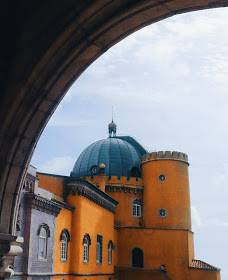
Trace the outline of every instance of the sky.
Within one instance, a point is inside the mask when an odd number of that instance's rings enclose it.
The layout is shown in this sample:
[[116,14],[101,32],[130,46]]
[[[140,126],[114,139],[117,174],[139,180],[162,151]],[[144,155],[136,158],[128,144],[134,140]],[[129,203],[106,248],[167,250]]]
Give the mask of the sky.
[[77,158],[84,148],[93,142],[108,137],[108,124],[111,119],[113,105],[114,107],[114,120],[117,125],[117,135],[131,135],[149,151],[168,150],[175,150],[187,153],[189,157],[190,186],[192,209],[192,218],[195,243],[196,258],[207,262],[222,269],[222,280],[228,279],[228,147],[228,34],[227,30],[228,8],[222,8],[179,15],[162,21],[144,28],[131,35],[110,49],[91,65],[72,86],[51,118],[38,143],[31,162],[42,172],[69,175]]

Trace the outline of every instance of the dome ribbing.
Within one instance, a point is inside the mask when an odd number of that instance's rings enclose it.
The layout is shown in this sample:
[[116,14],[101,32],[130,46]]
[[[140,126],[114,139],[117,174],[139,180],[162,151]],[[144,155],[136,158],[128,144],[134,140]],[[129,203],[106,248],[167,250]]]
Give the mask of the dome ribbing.
[[[71,177],[76,177],[78,178],[86,176],[90,176],[95,175],[93,171],[97,167],[102,163],[106,164],[105,165],[104,174],[108,176],[115,176],[122,177],[120,176],[133,177],[139,177],[140,169],[141,156],[146,152],[140,144],[130,137],[124,139],[124,137],[121,139],[117,137],[111,137],[106,139],[100,140],[90,145],[82,152],[77,160],[71,173]],[[131,141],[129,142],[129,138]]]

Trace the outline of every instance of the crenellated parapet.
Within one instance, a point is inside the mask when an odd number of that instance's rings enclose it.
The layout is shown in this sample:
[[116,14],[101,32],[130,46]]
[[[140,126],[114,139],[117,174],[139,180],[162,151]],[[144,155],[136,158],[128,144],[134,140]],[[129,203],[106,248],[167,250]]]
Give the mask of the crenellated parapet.
[[181,161],[186,163],[189,164],[188,162],[188,158],[187,154],[181,152],[173,151],[157,151],[159,152],[154,152],[145,154],[142,158],[142,163],[149,162],[147,161],[164,160],[172,160]]

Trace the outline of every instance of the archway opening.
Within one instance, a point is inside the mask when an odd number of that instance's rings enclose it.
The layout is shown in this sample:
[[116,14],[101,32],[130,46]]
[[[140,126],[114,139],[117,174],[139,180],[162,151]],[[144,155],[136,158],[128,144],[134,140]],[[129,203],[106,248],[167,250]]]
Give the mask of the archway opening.
[[[31,24],[26,23],[23,30],[17,29],[23,32],[18,37],[19,52],[14,55],[15,59],[6,70],[8,77],[7,81],[4,85],[6,94],[2,97],[2,106],[1,117],[2,121],[1,140],[1,217],[0,232],[5,233],[14,233],[16,228],[16,210],[18,206],[18,194],[20,193],[26,166],[39,137],[47,121],[72,82],[83,72],[86,67],[111,46],[131,33],[149,24],[178,13],[209,8],[227,6],[227,1],[202,1],[200,5],[198,1],[192,2],[169,1],[165,2],[143,1],[131,3],[127,1],[117,4],[103,5],[94,7],[86,4],[81,10],[75,3],[75,10],[65,4],[64,15],[59,16],[62,7],[55,3],[52,16],[48,13],[43,13],[43,9],[37,10],[37,16]],[[47,29],[48,36],[44,40],[39,40],[41,31]],[[39,15],[49,20],[43,20],[39,25],[35,20],[41,18]],[[94,29],[89,29],[92,25],[90,20],[97,22]],[[77,18],[80,12],[82,16],[78,22]],[[36,32],[27,32],[34,27]],[[20,76],[16,73],[20,65]]]
[[[138,33],[138,37],[132,36],[121,43],[109,51],[99,60],[79,79],[57,113],[57,117],[52,119],[49,127],[58,139],[64,134],[63,146],[59,146],[55,151],[63,151],[66,145],[68,150],[66,154],[62,153],[49,154],[49,161],[43,161],[43,171],[53,172],[54,167],[56,174],[60,172],[59,162],[65,163],[68,171],[64,174],[68,175],[77,157],[83,149],[94,141],[108,136],[107,125],[111,118],[111,105],[118,104],[114,110],[114,118],[117,124],[117,134],[124,133],[137,137],[141,143],[146,143],[146,149],[174,149],[183,151],[188,153],[190,157],[190,182],[192,206],[193,229],[195,232],[197,253],[210,263],[217,264],[219,268],[225,266],[218,263],[216,243],[212,244],[208,232],[213,232],[213,236],[225,236],[226,228],[226,207],[221,197],[226,198],[226,193],[216,191],[225,189],[225,165],[226,159],[225,144],[227,136],[224,130],[224,121],[226,117],[226,95],[222,70],[219,74],[214,67],[219,48],[225,49],[226,37],[213,38],[212,33],[220,34],[214,30],[217,23],[221,34],[225,32],[221,26],[225,26],[225,11],[215,11],[189,14],[184,16],[182,21],[178,22],[178,17],[172,19],[172,23],[168,20],[161,22],[161,29],[154,25],[142,30],[142,34]],[[64,118],[64,108],[71,107],[69,111],[76,111],[86,103],[87,107],[78,115],[69,114]],[[127,66],[131,68],[138,63],[138,57],[142,57],[141,66],[136,67],[132,80],[128,80],[131,71],[127,70]],[[213,150],[216,145],[216,170],[209,151]],[[147,49],[143,47],[145,38],[152,41]],[[215,200],[219,202],[219,206],[207,208]],[[139,78],[141,74],[148,77],[140,83]],[[123,62],[124,58],[128,61],[132,61],[131,67]],[[134,54],[132,46],[141,46],[135,50],[137,58]],[[166,35],[157,35],[166,28]],[[150,85],[147,80],[155,80],[154,74],[157,80]],[[148,72],[146,65],[147,60],[151,67]],[[126,81],[121,81],[121,75],[127,77]],[[124,73],[117,73],[122,66]],[[164,78],[158,83],[159,75]],[[74,119],[80,120],[75,126]],[[77,99],[79,107],[73,102]],[[222,62],[224,55],[217,61]],[[158,50],[162,52],[158,59]],[[180,64],[180,55],[184,54]],[[94,121],[95,117],[96,113],[97,127]],[[205,259],[205,247],[208,254]],[[112,80],[108,79],[108,75],[112,76]],[[128,125],[134,120],[134,125]],[[83,136],[82,130],[87,130]],[[214,90],[217,83],[218,90]],[[219,115],[216,108],[220,108]],[[133,117],[137,111],[137,118]],[[225,142],[222,147],[222,138]],[[59,130],[64,128],[64,133]],[[168,28],[164,27],[167,22]],[[195,67],[191,66],[194,61]],[[144,85],[146,91],[142,90]],[[203,132],[204,136],[199,137]],[[215,41],[220,42],[215,45]],[[199,59],[199,64],[195,63]],[[70,149],[71,145],[75,149]]]
[[143,268],[144,266],[144,254],[142,249],[138,248],[134,248],[132,251],[132,267],[134,267]]

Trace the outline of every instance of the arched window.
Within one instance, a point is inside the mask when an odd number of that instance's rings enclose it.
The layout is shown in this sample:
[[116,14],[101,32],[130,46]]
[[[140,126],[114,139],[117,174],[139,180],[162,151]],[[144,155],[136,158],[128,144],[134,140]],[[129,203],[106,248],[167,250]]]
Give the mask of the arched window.
[[88,263],[89,261],[89,247],[91,244],[91,240],[89,234],[85,234],[83,240],[83,263]]
[[134,248],[132,251],[132,267],[143,267],[144,265],[144,256],[143,251],[139,248]]
[[133,201],[132,214],[134,217],[141,217],[142,213],[142,204],[140,200],[137,199]]
[[68,231],[69,230],[63,229],[65,230],[62,230],[60,237],[60,260],[62,261],[66,261],[68,256],[68,243],[70,240],[70,235]]
[[112,263],[112,252],[114,248],[114,245],[112,241],[110,240],[108,243],[108,264],[111,265]]
[[37,233],[38,237],[38,259],[42,260],[46,260],[47,258],[47,253],[48,237],[50,237],[50,232],[49,227],[45,224],[41,224],[39,228],[38,229]]
[[102,262],[102,243],[103,237],[101,235],[97,235],[96,251],[96,262],[99,264],[103,263]]

